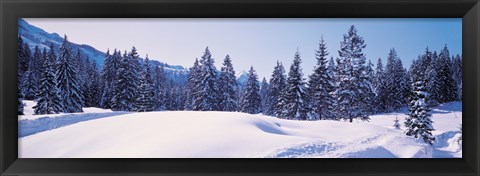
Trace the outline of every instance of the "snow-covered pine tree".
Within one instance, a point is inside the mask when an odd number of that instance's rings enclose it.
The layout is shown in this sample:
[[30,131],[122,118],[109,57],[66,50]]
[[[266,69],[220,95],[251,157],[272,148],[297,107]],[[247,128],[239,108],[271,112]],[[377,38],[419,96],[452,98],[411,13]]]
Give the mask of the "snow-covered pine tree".
[[37,91],[38,89],[38,82],[39,82],[33,71],[35,63],[33,59],[30,59],[28,68],[26,72],[22,75],[21,84],[22,92],[21,92],[26,100],[35,100]]
[[269,85],[265,78],[265,76],[262,80],[260,89],[261,105],[261,111],[264,115],[265,114],[267,107],[268,93]]
[[198,95],[197,91],[198,91],[197,85],[198,87],[199,85],[200,65],[199,64],[198,58],[196,58],[193,66],[189,68],[188,79],[187,77],[186,94],[187,92],[186,99],[186,104],[185,109],[188,110],[193,110],[194,104],[197,95]]
[[368,83],[367,85],[366,92],[363,93],[364,97],[363,95],[364,106],[366,111],[370,116],[370,114],[374,114],[376,110],[376,108],[374,104],[375,102],[375,94],[374,90],[373,83],[375,80],[373,65],[369,59],[367,66],[366,64],[366,71],[364,76]]
[[397,63],[401,61],[400,60],[395,49],[391,48],[387,58],[387,62],[384,76],[386,88],[386,92],[388,99],[389,100],[385,102],[386,104],[386,112],[391,112],[399,109],[403,104],[403,97],[401,87],[401,81],[403,77],[402,78],[401,72],[403,68]]
[[236,79],[235,72],[230,59],[229,55],[227,55],[224,60],[220,75],[219,82],[220,80],[219,85],[221,96],[219,107],[221,111],[231,111],[233,112],[238,110],[238,99],[237,94],[238,96],[237,87],[238,87]]
[[[33,75],[33,78],[34,76],[36,81],[37,79],[37,85],[39,85],[43,69],[43,63],[44,65],[43,57],[41,53],[41,51],[38,46],[35,46],[35,47],[32,59],[33,61],[33,65],[31,71]],[[38,87],[37,88],[38,90]]]
[[[402,97],[402,104],[404,105],[408,105],[409,101],[410,102],[412,94],[412,86],[411,88],[412,82],[411,78],[409,75],[408,71],[402,66],[401,73],[400,89],[401,93],[400,97]],[[401,65],[402,65],[401,62],[398,63]]]
[[332,88],[330,92],[329,93],[332,98],[331,101],[330,105],[328,108],[332,113],[332,117],[331,117],[328,119],[337,120],[338,118],[336,111],[337,100],[335,96],[336,84],[336,67],[335,62],[332,55],[332,57],[330,57],[330,62],[329,60],[327,72],[330,75],[331,79],[330,85],[333,86],[330,88]]
[[154,79],[153,84],[154,84],[153,88],[154,94],[155,110],[160,111],[166,110],[166,90],[167,92],[166,81],[167,81],[165,73],[164,68],[163,66],[156,66],[154,72]]
[[17,91],[17,115],[24,115],[24,110],[25,104],[23,102],[23,94],[22,96],[21,92],[19,88]]
[[76,63],[73,57],[71,48],[67,36],[65,35],[61,45],[58,52],[59,52],[57,60],[58,65],[56,74],[60,97],[62,97],[63,112],[67,113],[82,112],[83,99],[82,95],[83,95],[80,89],[78,72]]
[[429,90],[429,95],[427,98],[427,104],[432,107],[437,105],[440,103],[440,99],[442,90],[441,87],[442,87],[442,83],[438,73],[440,68],[439,61],[438,54],[434,51],[432,55],[432,58],[430,62],[430,65],[428,65],[426,71],[427,69],[426,80],[426,85],[428,92]]
[[[101,80],[101,91],[100,93],[101,95],[99,104],[101,108],[110,109],[111,107],[111,103],[113,88],[112,83],[115,77],[115,71],[113,59],[114,55],[110,55],[110,51],[108,49],[105,56],[104,64],[100,74]],[[117,53],[115,49],[114,54]]]
[[271,77],[269,81],[270,85],[269,87],[268,94],[267,108],[266,108],[264,113],[267,115],[279,117],[283,117],[282,112],[283,108],[280,107],[284,105],[281,102],[282,98],[281,97],[286,87],[286,77],[284,68],[282,64],[278,60],[275,66]]
[[27,55],[26,57],[26,52],[25,50],[30,48],[24,48],[26,44],[27,43],[24,43],[22,38],[19,34],[18,39],[18,44],[17,48],[18,56],[18,61],[17,65],[18,69],[18,80],[20,81],[22,76],[27,70],[29,63],[30,59]]
[[319,45],[319,49],[315,51],[317,63],[314,67],[314,71],[309,77],[308,86],[308,90],[309,102],[311,110],[312,115],[310,120],[332,119],[334,115],[330,107],[333,106],[333,96],[329,93],[334,90],[334,82],[333,78],[331,74],[328,70],[328,62],[327,57],[329,53],[328,53],[325,42],[322,35]]
[[400,130],[401,124],[400,126],[399,120],[397,115],[396,118],[395,118],[393,127],[397,130]]
[[114,83],[115,85],[117,71],[119,67],[120,63],[122,59],[121,53],[115,49],[112,55],[111,56],[108,50],[107,52],[101,75],[102,89],[100,103],[101,108],[110,109],[112,105],[112,102],[114,90]]
[[247,82],[246,82],[244,87],[243,88],[244,93],[243,96],[242,101],[240,104],[240,111],[243,112],[251,114],[256,114],[261,112],[261,106],[260,87],[258,77],[253,67],[251,67],[249,71]]
[[198,90],[196,93],[194,103],[193,109],[201,111],[214,111],[219,110],[218,105],[219,95],[219,91],[217,79],[217,71],[214,65],[214,61],[209,50],[207,46],[200,62],[201,63],[200,70]]
[[78,76],[79,80],[78,82],[80,86],[80,88],[83,94],[82,94],[84,105],[82,106],[89,107],[91,107],[86,105],[89,97],[88,96],[88,85],[90,82],[87,77],[87,70],[90,65],[90,64],[87,57],[84,61],[84,59],[82,59],[82,55],[80,51],[80,48],[77,48],[75,56],[74,56],[76,64],[78,65]]
[[288,119],[303,120],[309,120],[308,114],[309,110],[307,99],[307,92],[305,86],[305,81],[303,77],[302,69],[300,66],[301,63],[300,54],[297,49],[296,53],[295,53],[293,62],[290,68],[287,79],[287,86],[285,92],[285,103],[283,106],[284,117]]
[[153,86],[153,81],[151,75],[151,67],[149,61],[148,54],[145,59],[144,70],[142,73],[142,76],[140,82],[140,86],[138,94],[137,92],[136,107],[136,111],[140,112],[144,112],[156,110],[155,109],[154,94],[152,84]]
[[341,43],[339,54],[340,57],[337,61],[337,88],[335,92],[335,96],[337,99],[337,115],[344,119],[348,119],[351,123],[355,117],[363,120],[369,120],[365,98],[367,92],[371,92],[371,85],[365,73],[366,67],[366,59],[362,50],[366,47],[363,38],[358,35],[356,28],[352,25],[346,35],[344,35],[344,39]]
[[386,108],[387,103],[390,99],[390,98],[387,93],[387,86],[385,83],[385,75],[381,58],[379,58],[377,62],[377,65],[375,75],[374,88],[376,96],[375,97],[375,102],[376,112],[386,112],[387,110],[387,106]]
[[461,55],[456,55],[456,56],[452,58],[452,76],[456,84],[456,90],[457,94],[456,97],[456,101],[462,101],[462,58],[459,56]]
[[456,100],[457,99],[456,84],[452,74],[452,62],[450,59],[450,54],[446,44],[442,50],[441,50],[439,55],[438,58],[437,72],[437,76],[441,85],[440,86],[439,103],[443,103]]
[[89,100],[88,105],[92,107],[100,107],[100,98],[101,92],[100,85],[100,76],[97,70],[97,66],[95,60],[92,60],[92,61],[87,71],[88,76],[88,80],[90,80],[88,86],[88,94]]
[[140,91],[137,90],[140,88],[141,73],[143,72],[143,68],[142,64],[143,60],[140,58],[136,48],[133,46],[131,50],[128,54],[131,60],[131,66],[132,72],[134,76],[133,84],[135,85],[135,89],[134,96],[137,97],[136,93]]
[[[113,97],[111,102],[112,110],[117,111],[133,111],[135,102],[135,95],[137,88],[135,84],[136,83],[135,79],[137,79],[136,71],[134,67],[134,58],[131,57],[131,55],[127,55],[127,52],[125,51],[121,60],[118,66],[117,72],[116,74],[115,81],[113,84]],[[119,51],[116,55],[120,55]]]
[[430,108],[426,101],[426,98],[428,95],[424,81],[420,80],[415,80],[413,87],[413,93],[412,100],[409,104],[409,113],[407,113],[406,122],[405,120],[406,134],[408,136],[412,136],[418,139],[421,138],[428,144],[432,144],[435,139],[431,132],[435,130],[432,125],[433,121],[431,119]]
[[40,84],[37,96],[37,104],[33,108],[35,114],[54,114],[62,112],[64,110],[57,85],[56,74],[54,69],[55,63],[55,58],[47,57],[43,65],[44,70],[41,76]]

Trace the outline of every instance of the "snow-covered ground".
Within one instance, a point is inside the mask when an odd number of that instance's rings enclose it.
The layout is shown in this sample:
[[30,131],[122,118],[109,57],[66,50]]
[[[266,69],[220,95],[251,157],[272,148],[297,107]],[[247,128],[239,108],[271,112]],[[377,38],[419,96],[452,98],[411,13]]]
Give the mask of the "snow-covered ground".
[[[183,158],[199,157],[204,158],[285,157],[350,158],[415,158],[432,157],[439,158],[462,157],[461,146],[455,143],[459,135],[458,128],[462,121],[461,102],[451,102],[435,108],[432,112],[437,142],[431,147],[405,135],[402,130],[393,129],[394,120],[397,115],[403,127],[404,112],[373,115],[370,122],[355,121],[351,123],[340,121],[300,121],[284,120],[261,115],[255,115],[233,112],[156,112],[134,113],[116,112],[95,108],[84,108],[85,113],[35,116],[31,115],[32,107],[26,107],[26,115],[19,117],[19,134],[27,134],[19,137],[19,157],[24,158]],[[34,102],[27,102],[27,106],[33,106]],[[29,134],[22,131],[29,130]]]

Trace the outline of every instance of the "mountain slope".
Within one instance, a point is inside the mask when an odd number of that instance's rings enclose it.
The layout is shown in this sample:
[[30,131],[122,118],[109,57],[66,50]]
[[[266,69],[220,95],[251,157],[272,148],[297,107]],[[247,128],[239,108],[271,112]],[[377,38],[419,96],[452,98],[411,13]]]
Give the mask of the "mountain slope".
[[[28,23],[22,19],[18,19],[18,34],[22,37],[23,41],[27,43],[32,51],[34,50],[35,46],[37,46],[41,49],[45,48],[50,49],[50,44],[53,44],[55,49],[58,49],[63,39],[59,34],[55,33],[49,33],[42,29]],[[81,44],[71,43],[72,48],[74,52],[79,48],[83,57],[87,56],[92,59],[96,62],[98,66],[97,68],[101,69],[104,63],[105,57],[105,53],[89,45],[85,44]],[[186,81],[188,70],[181,66],[174,65],[170,65],[166,63],[161,62],[151,58],[151,63],[155,66],[164,66],[167,76],[173,80],[182,81]]]

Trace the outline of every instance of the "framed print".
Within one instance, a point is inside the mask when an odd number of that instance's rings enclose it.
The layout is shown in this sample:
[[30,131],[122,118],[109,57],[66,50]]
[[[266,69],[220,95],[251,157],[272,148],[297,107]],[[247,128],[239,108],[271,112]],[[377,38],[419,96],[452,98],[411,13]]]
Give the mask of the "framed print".
[[248,174],[263,175],[366,175],[375,174],[408,175],[478,175],[478,113],[479,1],[427,1],[417,2],[405,1],[302,1],[296,2],[274,1],[210,1],[196,2],[142,1],[2,1],[1,98],[1,175],[71,174],[90,175],[108,174],[121,175],[207,174],[212,175]]

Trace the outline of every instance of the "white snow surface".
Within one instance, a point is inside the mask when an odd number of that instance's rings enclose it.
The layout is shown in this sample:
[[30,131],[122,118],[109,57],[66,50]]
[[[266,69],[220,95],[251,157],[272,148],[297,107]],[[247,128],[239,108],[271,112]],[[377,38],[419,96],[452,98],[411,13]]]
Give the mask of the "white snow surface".
[[[26,158],[268,158],[273,157],[302,158],[441,158],[462,157],[461,145],[456,142],[460,135],[458,128],[462,121],[461,102],[452,102],[438,106],[432,111],[435,131],[432,133],[438,138],[432,147],[403,134],[405,112],[383,114],[371,116],[371,122],[356,121],[352,123],[341,121],[324,120],[320,121],[303,121],[285,120],[262,115],[254,115],[236,112],[203,112],[181,111],[148,112],[136,113],[113,112],[96,108],[84,108],[85,113],[54,115],[44,115],[39,118],[28,113],[30,107],[25,107],[27,116],[19,117],[19,123],[27,121],[31,122],[19,127],[19,134],[26,129],[33,129],[34,133],[19,138],[19,158]],[[50,121],[40,126],[55,126],[57,118],[67,122],[70,117],[75,123],[66,123],[62,126],[45,130],[34,130],[45,120]],[[395,130],[393,126],[394,120],[397,115],[403,130]],[[32,105],[32,102],[27,102],[27,106]]]

